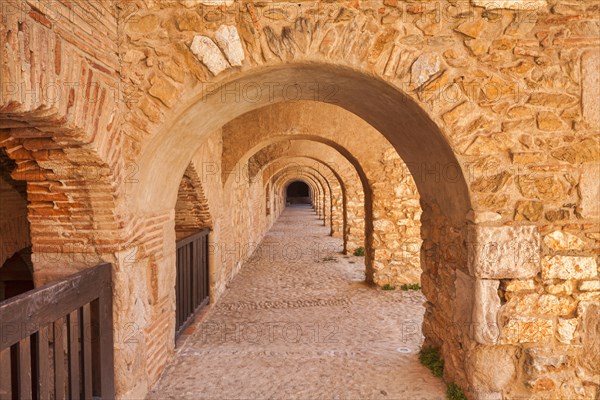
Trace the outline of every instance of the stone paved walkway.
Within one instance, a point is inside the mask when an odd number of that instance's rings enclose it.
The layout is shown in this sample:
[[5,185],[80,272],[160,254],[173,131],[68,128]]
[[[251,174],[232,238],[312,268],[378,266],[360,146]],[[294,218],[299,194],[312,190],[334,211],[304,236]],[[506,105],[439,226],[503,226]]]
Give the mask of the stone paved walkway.
[[341,255],[342,241],[327,236],[327,230],[309,207],[296,206],[287,208],[261,244],[254,258],[244,266],[225,294],[183,345],[178,348],[177,356],[148,397],[156,399],[445,399],[443,382],[418,363],[417,353],[421,342],[420,328],[424,310],[421,292],[385,291],[368,287],[364,283],[364,258]]

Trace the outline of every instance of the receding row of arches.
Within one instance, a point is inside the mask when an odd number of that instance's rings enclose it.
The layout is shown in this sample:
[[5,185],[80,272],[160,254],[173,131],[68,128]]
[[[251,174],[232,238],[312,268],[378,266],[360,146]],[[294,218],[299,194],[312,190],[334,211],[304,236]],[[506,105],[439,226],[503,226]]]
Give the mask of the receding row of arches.
[[[110,210],[125,221],[126,247],[133,248],[137,257],[134,264],[122,266],[114,253],[96,251],[95,256],[115,263],[113,279],[116,290],[115,319],[119,328],[127,319],[144,328],[136,332],[132,346],[117,348],[115,370],[141,378],[136,382],[124,378],[120,393],[125,397],[143,393],[156,381],[173,353],[175,336],[201,306],[218,301],[263,237],[293,198],[309,201],[332,235],[342,237],[344,253],[364,248],[366,281],[379,285],[421,282],[426,297],[424,325],[425,345],[439,348],[447,361],[446,377],[467,388],[474,378],[465,371],[471,348],[493,349],[495,343],[483,343],[464,328],[465,324],[483,321],[485,309],[471,301],[473,297],[457,295],[457,287],[470,294],[481,280],[468,269],[466,242],[473,221],[467,219],[472,205],[460,164],[444,135],[423,109],[399,90],[376,77],[352,70],[315,65],[288,65],[244,73],[221,83],[218,90],[208,93],[192,93],[185,96],[184,107],[173,111],[143,145],[136,159],[136,178],[115,195],[117,206]],[[310,81],[334,83],[340,87],[335,105],[306,100],[284,102],[280,92],[260,102],[223,102],[222,92],[229,83],[266,82],[276,81],[302,85]],[[180,254],[178,243],[204,231],[202,278],[206,285],[203,301],[185,305],[187,311],[179,317],[177,295]],[[55,266],[50,260],[36,265],[34,256],[33,271],[39,282]],[[439,168],[451,168],[458,173],[440,179]],[[301,182],[305,186],[301,196],[292,188]],[[36,229],[44,219],[37,215]]]

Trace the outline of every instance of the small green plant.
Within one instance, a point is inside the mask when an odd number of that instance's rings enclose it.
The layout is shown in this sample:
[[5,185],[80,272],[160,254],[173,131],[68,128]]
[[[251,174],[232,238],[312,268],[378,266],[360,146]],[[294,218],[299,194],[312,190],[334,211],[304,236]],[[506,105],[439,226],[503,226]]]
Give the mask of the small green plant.
[[353,254],[355,255],[353,256],[363,256],[365,255],[365,251],[364,247],[359,247],[357,248],[356,248]]
[[447,399],[450,400],[467,400],[467,399],[464,393],[460,387],[456,384],[452,382],[447,384]]
[[422,348],[419,355],[419,359],[422,365],[423,365],[432,371],[432,374],[437,377],[442,377],[443,374],[444,362],[439,352],[439,349],[431,347],[431,348]]
[[395,290],[395,287],[388,283],[384,284],[386,285],[383,285],[382,289],[385,290]]
[[421,288],[420,284],[416,283],[412,283],[414,284],[405,284],[401,285],[400,289],[404,291],[413,290],[420,290]]

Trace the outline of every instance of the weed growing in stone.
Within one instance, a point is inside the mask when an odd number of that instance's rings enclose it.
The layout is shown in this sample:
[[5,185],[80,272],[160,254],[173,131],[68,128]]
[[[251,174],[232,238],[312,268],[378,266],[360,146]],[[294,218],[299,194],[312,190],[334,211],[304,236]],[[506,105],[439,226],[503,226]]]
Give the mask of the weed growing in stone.
[[396,288],[390,284],[388,283],[387,283],[381,288],[384,290],[395,290]]
[[400,289],[404,291],[413,290],[420,290],[421,288],[420,284],[416,283],[411,283],[413,284],[404,284],[400,286]]
[[460,387],[456,384],[452,382],[447,384],[447,399],[450,400],[467,400],[467,398]]
[[444,362],[437,348],[424,348],[420,350],[419,358],[419,362],[426,367],[431,370],[433,375],[437,377],[442,377],[443,374]]
[[338,261],[337,260],[335,257],[331,256],[323,257],[321,261],[326,262]]
[[359,247],[354,251],[353,255],[356,256],[363,256],[365,255],[365,251],[364,247]]

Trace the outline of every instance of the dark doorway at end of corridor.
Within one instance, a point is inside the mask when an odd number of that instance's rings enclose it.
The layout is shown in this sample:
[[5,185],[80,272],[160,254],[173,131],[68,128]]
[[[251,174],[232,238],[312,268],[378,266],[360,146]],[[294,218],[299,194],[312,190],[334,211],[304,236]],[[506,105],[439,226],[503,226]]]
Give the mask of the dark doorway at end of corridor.
[[303,182],[299,181],[294,181],[287,187],[286,194],[286,204],[290,205],[293,204],[311,204],[310,190],[307,184]]

